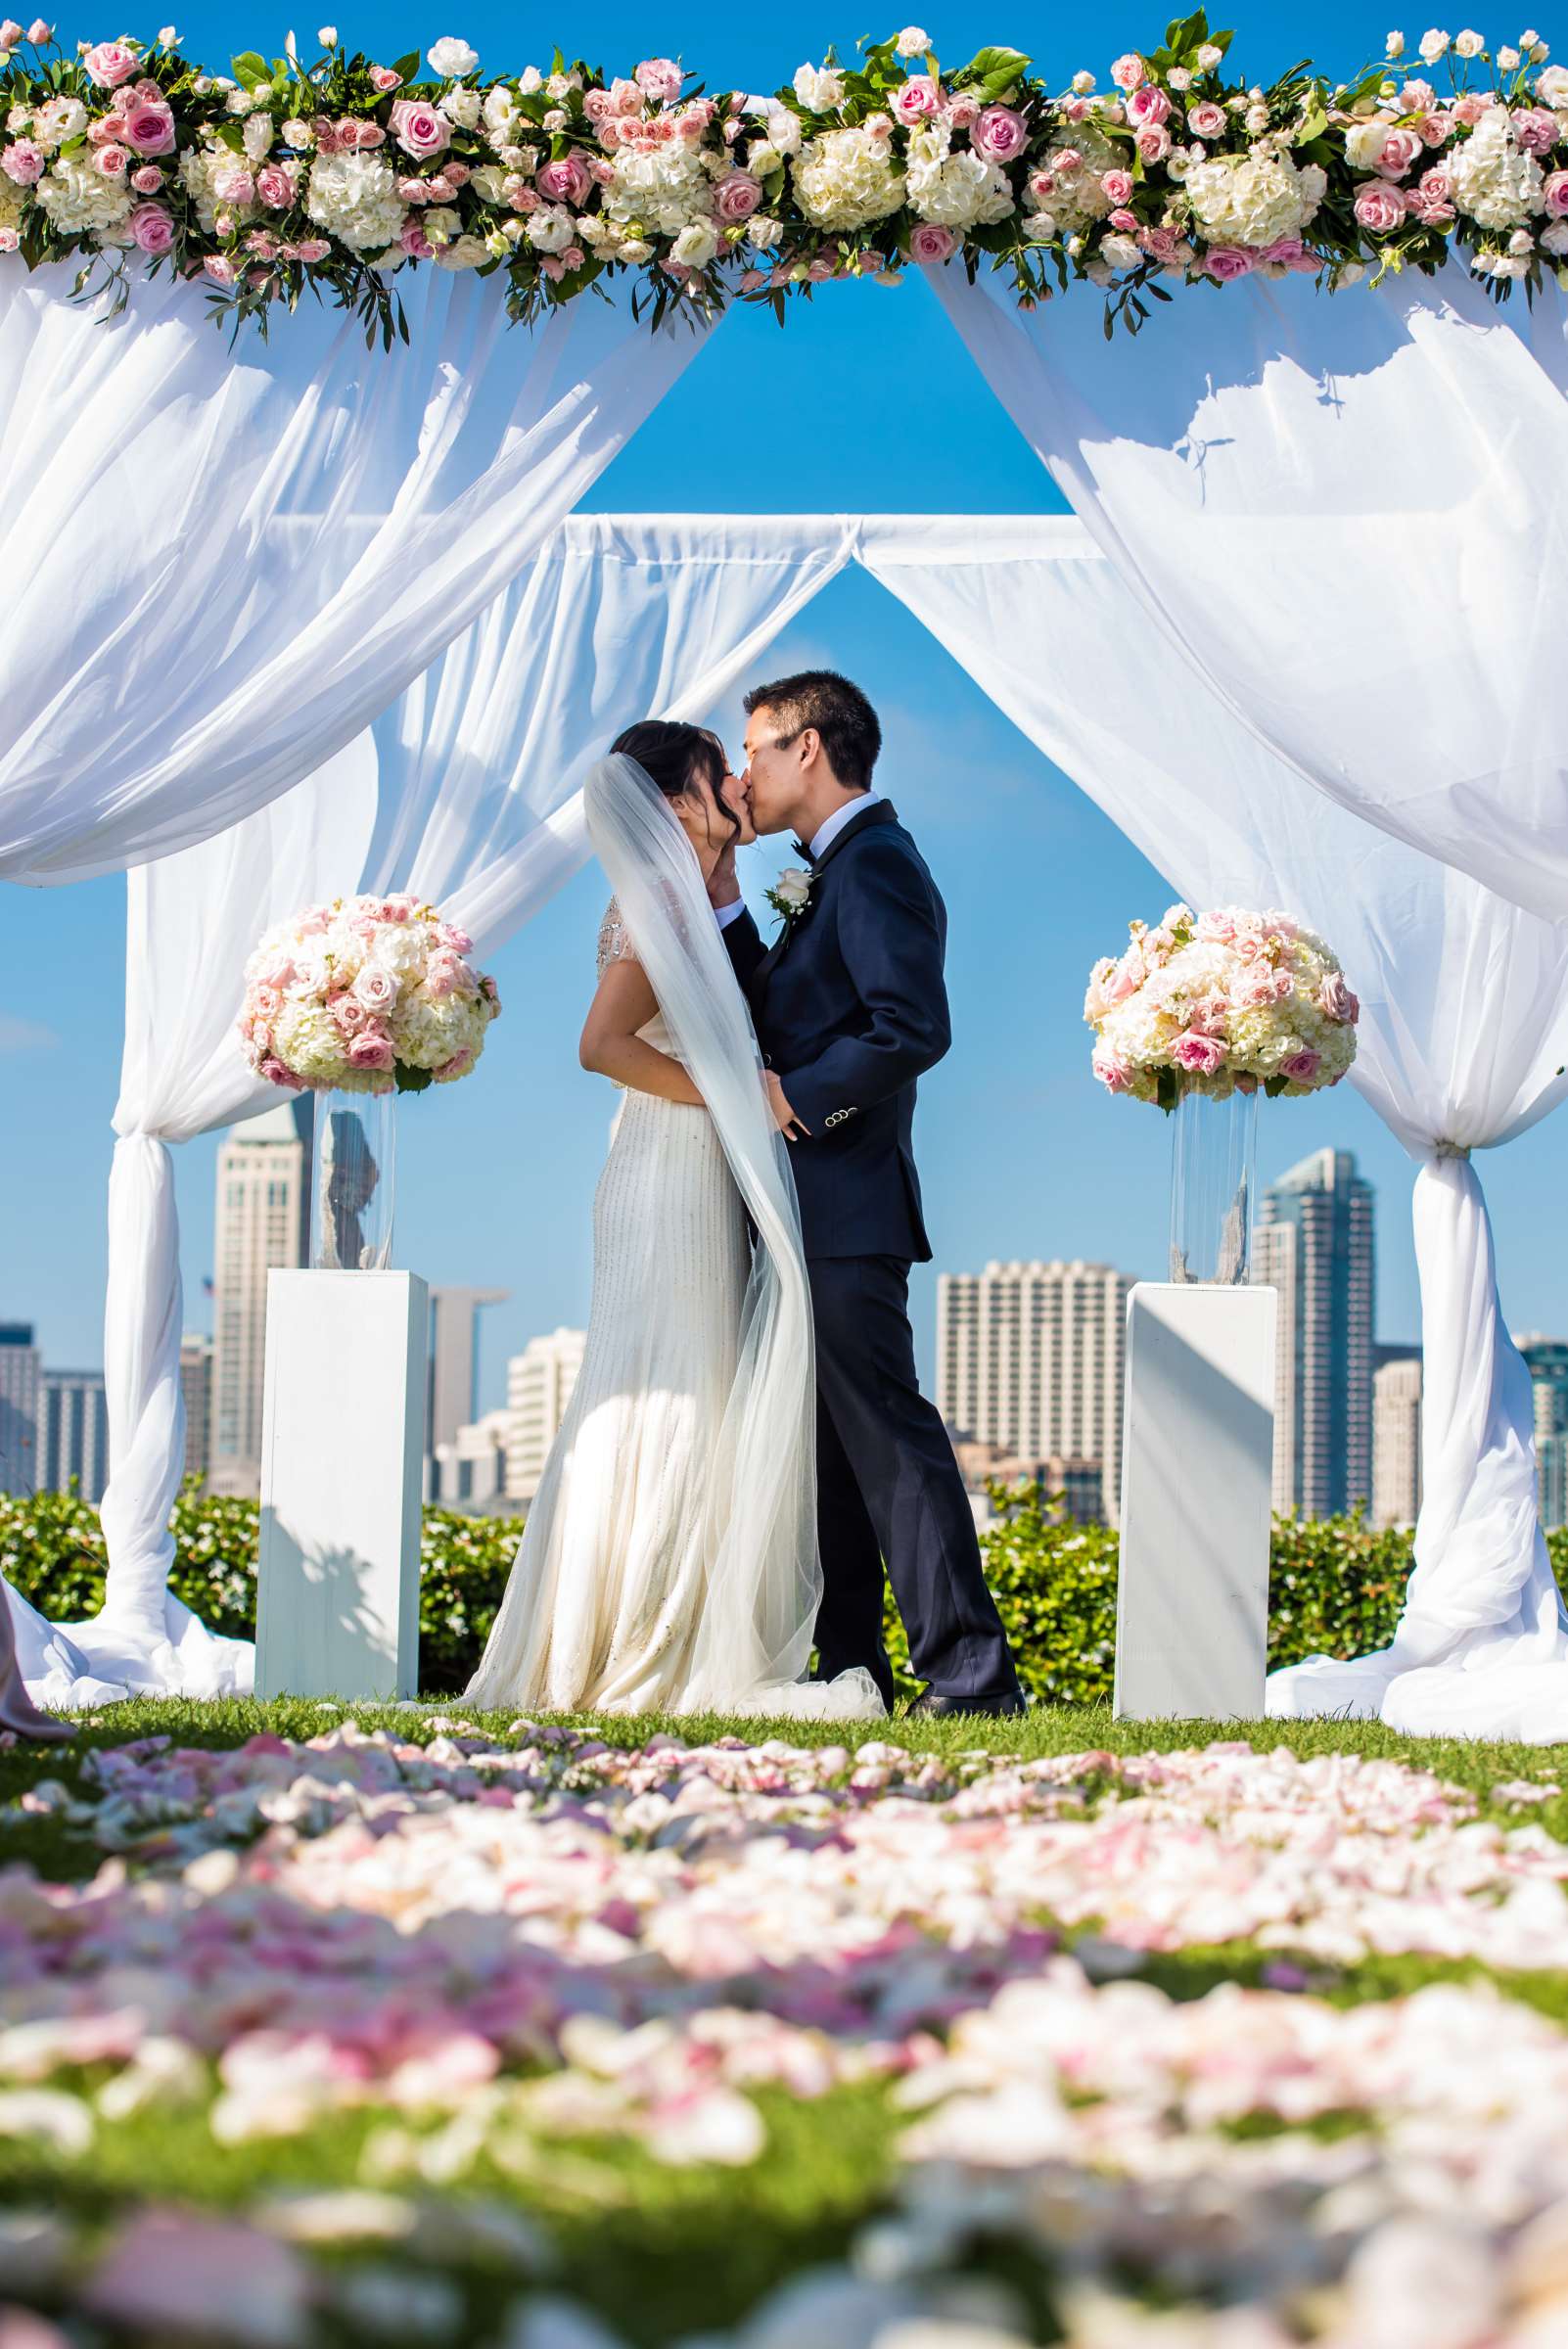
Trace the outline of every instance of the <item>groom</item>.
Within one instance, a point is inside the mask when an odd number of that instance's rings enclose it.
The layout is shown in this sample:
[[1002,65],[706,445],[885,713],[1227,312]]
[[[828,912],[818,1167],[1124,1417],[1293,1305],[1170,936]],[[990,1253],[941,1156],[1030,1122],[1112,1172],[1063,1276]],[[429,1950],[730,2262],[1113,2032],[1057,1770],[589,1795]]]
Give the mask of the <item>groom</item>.
[[907,1307],[909,1265],[931,1260],[911,1144],[917,1079],[948,1050],[950,1032],[943,971],[946,909],[911,838],[870,782],[882,732],[866,695],[833,671],[808,671],[755,690],[745,700],[748,806],[757,834],[792,831],[810,869],[810,894],[766,948],[741,898],[729,850],[709,886],[736,974],[748,997],[792,1154],[813,1302],[818,1394],[818,1520],[824,1589],[815,1632],[822,1678],[865,1666],[892,1706],[895,1686],[882,1634],[884,1560],[916,1669],[928,1684],[915,1712],[1005,1714],[1024,1710],[1012,1658],[983,1573],[972,1512],[941,1416],[919,1391]]

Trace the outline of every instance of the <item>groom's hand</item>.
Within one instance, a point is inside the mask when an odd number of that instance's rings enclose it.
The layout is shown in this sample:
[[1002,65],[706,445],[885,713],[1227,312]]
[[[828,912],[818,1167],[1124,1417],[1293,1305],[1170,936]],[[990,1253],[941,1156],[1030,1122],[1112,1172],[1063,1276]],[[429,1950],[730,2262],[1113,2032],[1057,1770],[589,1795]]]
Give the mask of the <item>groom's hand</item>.
[[709,898],[715,911],[739,901],[742,895],[736,872],[736,846],[732,844],[722,850],[707,883]]
[[769,1070],[764,1073],[769,1102],[778,1130],[789,1140],[803,1137],[809,1138],[809,1129],[797,1118],[784,1093],[781,1082],[777,1075]]

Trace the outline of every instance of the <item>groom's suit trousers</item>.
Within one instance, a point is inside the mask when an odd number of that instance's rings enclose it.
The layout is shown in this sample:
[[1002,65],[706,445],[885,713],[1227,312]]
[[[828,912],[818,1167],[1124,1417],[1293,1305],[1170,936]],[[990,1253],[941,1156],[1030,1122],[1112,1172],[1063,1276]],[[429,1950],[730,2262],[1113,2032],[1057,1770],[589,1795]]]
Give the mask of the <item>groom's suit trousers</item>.
[[891,1707],[895,1688],[883,1636],[884,1559],[916,1672],[943,1695],[998,1695],[1016,1687],[1015,1670],[993,1600],[985,1583],[973,1514],[941,1415],[919,1390],[907,1306],[908,1262],[886,1255],[809,1260],[815,1328],[818,1398],[818,1521],[824,1590],[815,1629],[820,1672],[825,1679],[857,1665],[870,1669]]

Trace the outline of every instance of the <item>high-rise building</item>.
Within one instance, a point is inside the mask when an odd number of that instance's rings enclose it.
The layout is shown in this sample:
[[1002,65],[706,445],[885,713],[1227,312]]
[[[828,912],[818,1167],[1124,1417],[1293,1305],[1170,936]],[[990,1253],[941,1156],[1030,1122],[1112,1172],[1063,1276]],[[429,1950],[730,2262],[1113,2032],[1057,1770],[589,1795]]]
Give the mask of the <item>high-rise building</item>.
[[180,1382],[185,1410],[186,1427],[183,1476],[205,1481],[210,1469],[214,1350],[214,1340],[204,1335],[188,1333],[182,1337],[180,1352]]
[[502,1407],[457,1429],[452,1439],[436,1448],[432,1497],[446,1508],[476,1512],[492,1511],[506,1502],[508,1445],[513,1426],[512,1413]]
[[1568,1523],[1568,1343],[1528,1332],[1515,1340],[1532,1374],[1538,1489],[1543,1525],[1549,1530]]
[[508,1365],[506,1496],[530,1502],[537,1490],[547,1453],[565,1416],[582,1360],[586,1333],[560,1327],[552,1335],[533,1338]]
[[31,1323],[0,1322],[0,1490],[28,1497],[39,1487],[39,1418],[41,1362]]
[[82,1498],[96,1506],[102,1498],[109,1475],[107,1404],[103,1371],[43,1370],[40,1383],[38,1490],[69,1492],[73,1478]]
[[1273,1465],[1273,1507],[1283,1513],[1316,1517],[1362,1510],[1371,1500],[1374,1282],[1373,1192],[1357,1171],[1353,1153],[1326,1148],[1282,1174],[1263,1195],[1255,1242],[1252,1279],[1276,1288],[1276,1409]]
[[506,1301],[509,1293],[503,1290],[438,1286],[430,1290],[430,1363],[427,1405],[427,1459],[434,1460],[440,1447],[453,1444],[461,1427],[475,1423],[479,1378],[479,1315],[483,1307]]
[[1413,1526],[1421,1505],[1421,1424],[1422,1363],[1418,1353],[1388,1350],[1388,1356],[1373,1372],[1373,1416],[1371,1523],[1377,1528]]
[[215,1329],[208,1484],[215,1494],[255,1494],[259,1488],[267,1273],[272,1267],[296,1267],[308,1261],[309,1172],[312,1095],[303,1092],[232,1128],[218,1153],[214,1288]]
[[944,1274],[939,1277],[937,1401],[945,1421],[958,1434],[1024,1459],[1097,1462],[1102,1480],[1098,1514],[1113,1525],[1119,1517],[1126,1309],[1132,1277],[1100,1263],[991,1263],[979,1275]]

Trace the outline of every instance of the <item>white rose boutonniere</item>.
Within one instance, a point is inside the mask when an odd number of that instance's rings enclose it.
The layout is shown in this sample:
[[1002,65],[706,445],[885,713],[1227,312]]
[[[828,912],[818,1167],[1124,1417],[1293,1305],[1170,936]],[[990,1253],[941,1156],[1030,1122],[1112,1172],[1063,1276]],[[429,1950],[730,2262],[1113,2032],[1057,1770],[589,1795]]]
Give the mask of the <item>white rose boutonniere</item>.
[[791,867],[781,872],[774,886],[764,893],[766,901],[782,922],[781,936],[787,936],[808,906],[813,876],[806,869]]

